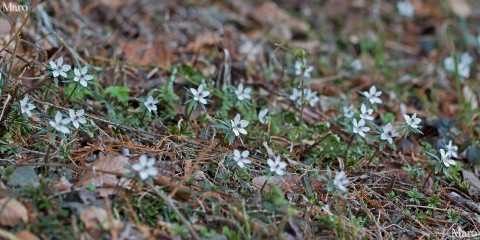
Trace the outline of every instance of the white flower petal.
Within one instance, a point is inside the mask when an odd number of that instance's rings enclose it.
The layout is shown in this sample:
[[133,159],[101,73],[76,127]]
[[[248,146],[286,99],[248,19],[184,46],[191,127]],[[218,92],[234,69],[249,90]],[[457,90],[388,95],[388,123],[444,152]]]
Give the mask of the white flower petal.
[[274,160],[273,162],[270,158],[269,160],[268,158],[267,163],[270,167],[273,167],[275,165]]

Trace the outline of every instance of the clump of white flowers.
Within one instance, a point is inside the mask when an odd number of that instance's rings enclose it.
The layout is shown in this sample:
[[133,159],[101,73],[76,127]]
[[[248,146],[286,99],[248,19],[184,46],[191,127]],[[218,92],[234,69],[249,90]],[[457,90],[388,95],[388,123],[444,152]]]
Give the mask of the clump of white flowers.
[[[348,150],[356,135],[368,139],[367,135],[372,129],[376,129],[375,133],[379,135],[375,136],[372,136],[371,140],[379,139],[384,141],[379,141],[379,147],[369,159],[369,163],[379,151],[382,151],[387,143],[390,148],[394,150],[396,149],[394,138],[400,136],[401,131],[407,139],[409,132],[422,133],[420,130],[420,125],[421,119],[417,117],[416,113],[409,115],[404,114],[405,123],[398,123],[396,124],[389,122],[383,127],[378,126],[373,115],[373,114],[376,109],[376,104],[380,104],[383,102],[380,98],[382,92],[377,90],[376,86],[371,86],[368,91],[360,92],[365,97],[366,101],[361,104],[360,110],[358,116],[354,117],[356,113],[352,105],[346,106],[343,107],[344,120],[340,123],[344,126],[343,130],[352,135],[345,151],[345,157],[348,157]],[[397,127],[393,128],[395,124]]]
[[306,103],[312,107],[315,107],[319,100],[319,97],[317,96],[317,92],[307,88],[303,90],[303,96],[301,91],[295,87],[292,91],[292,93],[289,97],[290,100],[298,107],[298,106],[302,106],[302,96]]
[[412,17],[414,16],[415,8],[413,4],[408,0],[404,0],[402,1],[398,1],[397,4],[397,9],[399,13],[401,16]]
[[146,180],[157,175],[158,171],[158,169],[154,167],[155,163],[155,159],[153,158],[149,158],[148,159],[146,155],[141,155],[139,159],[138,163],[132,164],[131,168],[136,171],[136,172],[139,176],[141,180]]

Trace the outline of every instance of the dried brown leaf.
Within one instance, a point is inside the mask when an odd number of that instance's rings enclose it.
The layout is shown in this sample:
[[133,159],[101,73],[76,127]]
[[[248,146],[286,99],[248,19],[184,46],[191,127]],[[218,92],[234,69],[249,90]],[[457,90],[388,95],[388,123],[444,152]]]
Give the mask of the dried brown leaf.
[[449,0],[448,3],[454,13],[458,16],[464,18],[466,18],[470,16],[472,12],[469,3],[465,0]]
[[35,240],[39,239],[39,238],[29,231],[27,230],[22,230],[24,231],[20,231],[16,233],[15,234],[16,237],[23,240]]
[[162,40],[158,37],[155,41],[143,38],[142,38],[136,40],[128,41],[124,41],[120,43],[120,48],[122,48],[126,59],[130,62],[135,64],[144,65],[158,65],[162,67],[169,67],[174,59],[174,56],[170,50],[164,45]]
[[3,198],[1,199],[0,200],[0,209],[4,209],[0,213],[0,225],[8,227],[13,227],[22,222],[24,222],[24,223],[28,221],[28,212],[25,206],[21,203],[14,199],[8,198]]
[[273,142],[279,145],[284,148],[292,145],[292,142],[284,138],[276,136],[272,136],[271,138],[272,142]]
[[[303,180],[304,177],[300,175],[291,175],[287,176],[273,177],[262,176],[253,178],[252,184],[258,188],[262,188],[265,183],[264,191],[270,191],[270,185],[275,185],[280,188],[283,192],[288,193],[292,193],[297,194],[302,192],[306,188],[305,184]],[[320,179],[316,178],[309,177],[308,180],[311,191],[315,191],[319,189],[321,185]],[[265,184],[266,180],[268,182]]]
[[222,39],[218,36],[213,34],[214,33],[204,33],[204,34],[197,36],[194,41],[188,44],[186,48],[187,51],[192,52],[196,52],[200,50],[200,49],[204,47],[217,45],[221,43]]
[[264,27],[269,28],[269,34],[274,35],[283,39],[284,40],[290,40],[294,33],[300,33],[305,34],[309,29],[309,25],[304,21],[295,18],[291,16],[288,12],[281,8],[275,3],[271,1],[265,1],[264,3],[257,7],[251,12],[250,16],[256,21],[262,24]]
[[127,188],[131,180],[121,177],[131,170],[126,166],[129,164],[128,160],[125,156],[117,155],[107,155],[107,156],[100,158],[93,163],[92,167],[95,171],[90,171],[83,176],[76,185],[77,186],[86,187],[91,184],[95,186],[99,194],[104,197],[113,194],[114,190],[117,186]]
[[101,0],[105,5],[110,6],[115,8],[123,6],[126,2],[127,1],[121,0]]
[[120,221],[116,219],[109,219],[108,215],[105,209],[99,207],[93,206],[89,206],[89,207],[80,212],[80,218],[83,222],[85,224],[85,228],[88,230],[95,230],[99,225],[102,229],[107,230],[111,229],[112,227],[115,229],[119,229],[123,228],[123,223]]

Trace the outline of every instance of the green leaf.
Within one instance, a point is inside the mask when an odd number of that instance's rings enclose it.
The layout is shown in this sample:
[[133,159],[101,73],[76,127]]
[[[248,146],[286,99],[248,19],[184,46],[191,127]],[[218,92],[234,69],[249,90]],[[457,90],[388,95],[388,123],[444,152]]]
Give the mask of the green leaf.
[[[65,96],[70,96],[71,93],[73,95],[72,96],[70,99],[71,100],[77,100],[82,99],[87,95],[91,95],[91,91],[87,88],[80,85],[75,89],[76,83],[72,82],[74,83],[67,84],[69,85],[64,89]],[[72,93],[74,90],[76,91],[74,92]]]
[[110,86],[106,88],[104,92],[104,96],[111,95],[109,96],[117,98],[118,101],[122,103],[127,102],[129,99],[130,88],[126,86]]
[[391,123],[395,122],[395,118],[394,114],[390,113],[387,113],[381,117],[382,121],[382,122],[387,123]]
[[296,49],[294,52],[294,56],[296,57],[305,58],[306,54],[306,51],[303,49]]

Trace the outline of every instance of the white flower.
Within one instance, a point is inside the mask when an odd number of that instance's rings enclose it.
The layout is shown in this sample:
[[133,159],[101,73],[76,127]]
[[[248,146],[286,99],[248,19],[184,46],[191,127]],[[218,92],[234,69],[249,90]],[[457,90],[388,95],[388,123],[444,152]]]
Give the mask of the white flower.
[[361,110],[360,118],[367,120],[373,120],[374,118],[375,117],[371,116],[373,112],[373,109],[367,109],[366,105],[362,103],[360,111]]
[[470,76],[470,65],[463,62],[460,62],[458,65],[458,75],[462,78],[469,78]]
[[348,189],[344,186],[346,185],[350,182],[349,181],[345,176],[345,172],[343,171],[339,171],[341,172],[337,172],[336,174],[333,182],[336,187],[340,190],[344,192],[348,191],[346,190]]
[[244,129],[249,123],[249,122],[245,120],[241,120],[241,118],[240,114],[237,114],[233,120],[231,120],[232,130],[234,132],[235,136],[239,136],[241,134],[239,133],[247,135],[247,131]]
[[397,131],[393,130],[392,124],[390,123],[387,124],[387,125],[383,127],[383,131],[380,136],[381,140],[386,140],[391,144],[393,144],[393,137],[395,137],[399,135],[399,133]]
[[81,124],[79,123],[84,124],[87,122],[85,118],[83,117],[84,111],[85,110],[81,109],[75,112],[74,110],[70,109],[69,110],[69,116],[71,121],[74,126],[74,127],[78,129],[80,125]]
[[358,59],[355,60],[350,63],[350,67],[354,70],[358,71],[362,70],[363,66],[361,61]]
[[202,104],[207,104],[207,99],[206,101],[205,97],[209,96],[210,92],[208,91],[203,91],[203,86],[202,84],[198,86],[198,89],[190,88],[190,90],[194,98],[194,100],[199,102]]
[[63,118],[62,114],[58,111],[56,114],[54,120],[56,121],[49,121],[49,124],[58,131],[63,133],[66,134],[70,133],[70,131],[68,127],[67,126],[70,122],[71,121],[70,118]]
[[381,104],[382,102],[382,101],[379,97],[382,93],[381,91],[377,91],[376,87],[374,86],[372,86],[369,91],[370,92],[365,91],[363,94],[369,101],[372,104],[378,103]]
[[419,127],[419,125],[418,125],[421,121],[421,119],[416,117],[416,113],[414,113],[411,117],[406,114],[404,114],[404,118],[406,122],[411,128],[418,129]]
[[54,77],[63,76],[61,77],[67,78],[67,76],[66,72],[70,70],[71,68],[71,66],[67,64],[63,64],[63,57],[59,57],[55,62],[51,60],[49,63]]
[[302,73],[306,79],[311,77],[311,72],[313,71],[313,67],[311,66],[305,66],[305,71],[303,74],[302,70],[302,62],[300,61],[296,61],[295,64],[295,74],[299,76],[302,76]]
[[240,168],[244,168],[245,166],[245,164],[248,164],[252,162],[246,158],[249,156],[249,152],[250,151],[246,150],[241,153],[236,148],[234,151],[234,155],[233,159],[237,162],[237,164]]
[[310,89],[305,89],[304,92],[305,90],[304,96],[305,94],[305,98],[310,106],[312,107],[316,107],[315,106],[319,100],[318,95],[317,97],[317,92]]
[[250,99],[251,97],[251,93],[252,89],[250,88],[246,88],[244,89],[243,83],[240,83],[238,86],[238,87],[235,92],[238,99],[239,100],[241,101],[245,99]]
[[82,85],[82,86],[87,87],[88,83],[87,81],[94,79],[92,75],[87,75],[88,69],[88,67],[86,66],[81,69],[80,70],[76,68],[74,70],[75,77],[74,77],[73,81],[78,82]]
[[397,2],[397,9],[400,15],[402,16],[413,17],[415,9],[414,5],[411,2],[407,0],[403,1],[401,1]]
[[355,113],[354,108],[351,104],[350,106],[347,106],[343,107],[343,113],[346,118],[350,118],[354,116]]
[[450,152],[445,152],[445,150],[444,149],[440,149],[441,156],[441,160],[446,167],[449,167],[450,165],[454,165],[457,163],[452,159],[451,158],[452,156]]
[[258,116],[260,123],[265,124],[266,124],[268,120],[268,115],[269,111],[266,107],[265,109],[263,109],[259,112]]
[[[473,61],[473,60],[472,56],[468,53],[463,53],[460,57],[457,67],[458,75],[462,78],[469,78],[470,76],[470,66]],[[444,66],[447,71],[451,72],[455,72],[455,61],[453,57],[447,57],[444,61]]]
[[460,58],[460,62],[464,64],[469,65],[472,63],[473,63],[473,57],[467,52],[466,52],[462,54]]
[[457,154],[458,148],[458,146],[454,145],[453,144],[452,140],[450,140],[448,145],[444,146],[446,147],[446,151],[449,152],[452,157],[458,158],[458,152]]
[[292,93],[289,97],[289,99],[293,101],[295,104],[299,105],[301,104],[302,92],[296,88],[295,87],[292,91]]
[[444,66],[446,70],[450,72],[454,72],[455,70],[455,62],[453,58],[454,57],[448,57],[444,59]]
[[122,148],[122,155],[128,157],[132,156],[131,155],[130,152],[128,148],[124,148],[123,150]]
[[365,125],[365,121],[363,119],[359,119],[361,120],[357,122],[357,121],[354,117],[353,122],[353,132],[358,134],[362,137],[365,137],[365,132],[371,131],[370,130],[370,129],[371,128],[363,126]]
[[36,107],[28,102],[29,101],[29,97],[27,96],[25,96],[23,100],[20,100],[20,103],[21,113],[26,113],[30,118],[32,115],[31,110],[35,109]]
[[285,162],[281,161],[280,156],[276,156],[278,157],[275,157],[275,161],[268,159],[267,162],[270,167],[270,171],[273,172],[274,172],[279,175],[283,175],[284,173],[283,169],[285,169],[287,165]]
[[145,102],[144,103],[145,106],[149,112],[155,111],[157,110],[157,106],[156,105],[158,102],[158,100],[154,100],[152,96],[148,96]]
[[148,160],[146,155],[141,155],[138,163],[131,165],[132,169],[136,171],[139,175],[142,180],[146,180],[150,177],[154,177],[157,175],[158,171],[155,167],[155,158],[149,158]]

